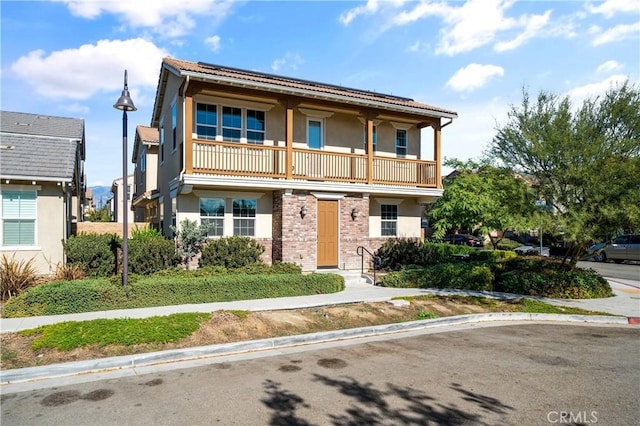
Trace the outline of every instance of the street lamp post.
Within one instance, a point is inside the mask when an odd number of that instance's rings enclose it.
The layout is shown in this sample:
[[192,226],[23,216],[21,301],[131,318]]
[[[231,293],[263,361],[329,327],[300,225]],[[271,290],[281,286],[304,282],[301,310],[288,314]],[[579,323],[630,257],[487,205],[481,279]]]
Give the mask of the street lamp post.
[[122,283],[124,287],[128,284],[128,215],[127,202],[128,192],[127,177],[128,173],[127,152],[127,111],[135,111],[137,110],[130,96],[127,81],[127,69],[124,72],[124,87],[121,95],[113,106],[115,108],[123,111],[123,155],[122,159],[123,177],[123,226],[123,241],[122,245],[123,259],[123,268]]

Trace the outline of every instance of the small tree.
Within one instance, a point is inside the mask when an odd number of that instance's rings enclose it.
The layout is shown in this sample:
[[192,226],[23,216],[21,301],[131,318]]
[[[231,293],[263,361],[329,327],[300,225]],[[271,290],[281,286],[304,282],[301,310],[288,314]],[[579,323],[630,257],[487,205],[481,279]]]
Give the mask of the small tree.
[[180,229],[172,226],[171,228],[175,235],[176,247],[178,255],[180,256],[187,269],[189,269],[190,262],[201,250],[207,239],[209,231],[212,229],[212,225],[208,223],[204,223],[199,226],[196,221],[190,221],[189,219],[185,219],[180,222]]
[[87,220],[93,222],[108,222],[112,221],[111,213],[106,205],[99,209],[95,209],[91,211],[87,215]]

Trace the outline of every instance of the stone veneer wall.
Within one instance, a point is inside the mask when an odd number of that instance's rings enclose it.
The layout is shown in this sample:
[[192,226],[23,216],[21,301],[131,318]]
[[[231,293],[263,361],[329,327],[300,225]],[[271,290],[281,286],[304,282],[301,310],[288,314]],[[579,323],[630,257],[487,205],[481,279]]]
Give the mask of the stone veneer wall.
[[[340,253],[339,257],[340,269],[360,269],[361,265],[361,257],[357,255],[357,246],[363,246],[372,252],[369,235],[369,206],[370,202],[369,198],[363,198],[361,194],[349,194],[340,201],[339,211],[340,219],[340,240],[339,245]],[[352,212],[354,208],[358,210],[358,217],[352,219]],[[367,256],[365,253],[365,267],[367,263]]]
[[[281,199],[282,211],[281,209],[282,255],[282,261],[295,263],[301,266],[304,271],[312,271],[317,269],[317,258],[316,254],[317,240],[317,199],[305,191],[294,191],[290,194],[282,193]],[[306,206],[307,212],[303,219],[300,213],[302,206]]]

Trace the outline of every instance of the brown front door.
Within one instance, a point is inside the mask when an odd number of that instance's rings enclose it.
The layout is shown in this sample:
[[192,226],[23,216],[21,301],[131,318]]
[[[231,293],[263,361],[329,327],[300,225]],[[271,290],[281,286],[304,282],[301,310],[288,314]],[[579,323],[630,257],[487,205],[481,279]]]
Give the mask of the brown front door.
[[317,241],[317,267],[338,267],[338,201],[330,201],[318,200],[317,231],[318,236]]

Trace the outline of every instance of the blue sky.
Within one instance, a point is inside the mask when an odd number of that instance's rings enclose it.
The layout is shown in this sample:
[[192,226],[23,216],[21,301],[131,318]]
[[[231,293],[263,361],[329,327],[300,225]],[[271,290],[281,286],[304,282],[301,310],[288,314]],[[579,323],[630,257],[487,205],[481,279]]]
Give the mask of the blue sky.
[[520,1],[498,0],[439,1],[272,1],[168,0],[1,1],[1,110],[85,118],[87,145],[86,171],[89,185],[108,185],[122,173],[122,113],[112,108],[122,89],[123,70],[128,68],[130,93],[139,111],[129,114],[129,153],[136,124],[149,125],[162,57],[201,61],[399,95],[458,112],[459,118],[443,131],[443,157],[465,159],[479,157],[494,135],[496,124],[505,124],[509,105],[521,103],[523,86],[533,94],[543,89],[571,97],[576,105],[624,81],[639,82],[640,67],[640,3],[636,0],[578,1]]

